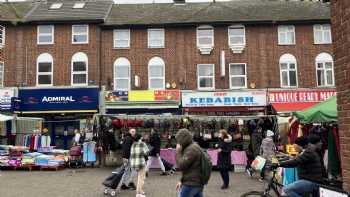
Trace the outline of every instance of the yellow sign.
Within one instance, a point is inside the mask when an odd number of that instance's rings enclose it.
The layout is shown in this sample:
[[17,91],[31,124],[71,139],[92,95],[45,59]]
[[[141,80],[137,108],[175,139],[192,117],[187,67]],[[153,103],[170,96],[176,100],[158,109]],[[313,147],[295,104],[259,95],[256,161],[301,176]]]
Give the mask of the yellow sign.
[[131,101],[141,102],[148,101],[155,101],[154,91],[153,90],[151,91],[129,91],[128,100]]

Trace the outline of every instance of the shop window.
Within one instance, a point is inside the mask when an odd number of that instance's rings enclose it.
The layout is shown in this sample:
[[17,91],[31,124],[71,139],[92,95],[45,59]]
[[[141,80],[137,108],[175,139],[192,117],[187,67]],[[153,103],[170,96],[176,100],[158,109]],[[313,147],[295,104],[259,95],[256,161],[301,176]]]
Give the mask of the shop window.
[[278,26],[278,41],[279,45],[294,45],[295,43],[295,27],[292,25],[284,26],[284,25],[282,26]]
[[0,48],[4,46],[5,44],[5,27],[0,25]]
[[317,85],[320,86],[334,86],[334,66],[333,59],[331,55],[327,53],[322,53],[317,56],[315,61],[316,63],[317,81]]
[[246,64],[236,63],[235,63],[234,64],[230,64],[230,87],[231,89],[246,88],[247,86],[246,66]]
[[54,26],[52,25],[39,25],[37,28],[37,44],[53,44],[54,42]]
[[322,25],[314,25],[314,43],[317,44],[331,44],[332,42],[331,30],[331,26],[328,24],[324,24]]
[[198,65],[197,66],[197,81],[198,89],[201,90],[208,90],[215,89],[215,75],[214,64],[200,64]]
[[164,48],[165,44],[165,34],[164,29],[148,29],[148,47],[151,48]]
[[289,54],[286,54],[282,55],[279,62],[280,68],[281,87],[297,87],[298,83],[297,82],[297,63],[296,59],[293,55]]
[[241,25],[237,25],[233,26],[230,26],[228,29],[228,35],[229,45],[231,49],[234,53],[241,53],[243,50],[246,44],[245,27]]
[[211,26],[201,26],[197,28],[197,46],[199,50],[200,50],[202,54],[210,54],[214,46],[214,28]]
[[4,87],[4,62],[0,61],[0,87]]
[[114,48],[129,48],[130,46],[130,29],[116,29],[118,30],[114,30]]
[[89,26],[87,25],[72,25],[72,43],[75,44],[87,44],[89,39]]
[[149,89],[165,89],[165,65],[164,60],[158,57],[154,57],[149,61],[148,68],[148,77]]
[[128,59],[124,58],[118,58],[114,63],[114,90],[129,90],[130,88],[130,69],[131,65]]
[[53,59],[51,55],[47,53],[42,53],[44,54],[39,55],[37,59],[37,85],[40,86],[49,86],[53,85]]
[[83,85],[88,85],[88,58],[86,54],[81,52],[77,52],[79,53],[74,54],[72,58],[71,67],[71,85],[80,85],[85,86]]

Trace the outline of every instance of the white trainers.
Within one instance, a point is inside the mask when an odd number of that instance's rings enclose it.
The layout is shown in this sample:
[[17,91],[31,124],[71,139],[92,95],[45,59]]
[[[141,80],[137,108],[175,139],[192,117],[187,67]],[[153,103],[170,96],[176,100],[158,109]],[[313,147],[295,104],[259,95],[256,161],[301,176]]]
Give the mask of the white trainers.
[[136,197],[147,197],[143,194],[137,194]]

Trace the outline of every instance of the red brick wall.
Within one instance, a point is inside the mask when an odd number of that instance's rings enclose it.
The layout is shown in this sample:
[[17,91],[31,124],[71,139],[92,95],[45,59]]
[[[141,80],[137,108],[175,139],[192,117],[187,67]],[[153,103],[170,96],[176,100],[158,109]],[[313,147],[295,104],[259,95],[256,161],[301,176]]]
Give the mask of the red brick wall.
[[[258,88],[264,88],[268,86],[268,81],[271,80],[271,87],[280,87],[280,75],[278,62],[281,55],[285,53],[291,53],[297,58],[298,68],[299,87],[316,87],[315,58],[319,53],[324,52],[332,54],[332,45],[313,45],[313,25],[296,25],[296,45],[290,46],[278,46],[277,30],[277,26],[246,26],[247,44],[246,48],[242,54],[233,54],[228,46],[227,26],[216,27],[214,35],[215,37],[215,45],[214,49],[210,55],[201,55],[196,46],[196,27],[178,28],[166,28],[165,33],[165,49],[147,49],[147,29],[131,29],[131,44],[130,49],[113,49],[113,30],[103,30],[103,75],[102,79],[104,84],[111,82],[108,87],[112,88],[113,78],[113,64],[116,59],[120,57],[127,57],[131,63],[132,69],[132,81],[135,74],[141,77],[141,85],[140,89],[147,89],[148,85],[147,72],[148,61],[155,56],[159,56],[165,61],[166,67],[166,82],[171,82],[175,81],[181,89],[197,89],[196,65],[202,63],[208,63],[215,64],[216,78],[216,89],[229,89],[229,63],[247,63],[248,79],[248,84],[255,82]],[[226,55],[226,77],[220,78],[220,69],[219,58],[221,49],[224,50]]]
[[53,57],[54,64],[53,68],[54,72],[53,80],[54,86],[69,86],[71,83],[71,59],[74,54],[78,52],[82,52],[87,53],[89,66],[89,80],[93,80],[95,85],[98,85],[99,79],[98,64],[99,66],[97,55],[98,55],[99,43],[97,37],[99,27],[95,25],[89,25],[89,44],[71,44],[71,25],[55,25],[55,34],[54,38],[55,44],[51,45],[37,45],[37,25],[21,25],[19,26],[12,26],[7,28],[7,40],[5,56],[6,67],[5,72],[5,82],[6,86],[36,86],[36,58],[42,53],[50,53]]
[[337,89],[338,114],[339,118],[338,119],[340,131],[341,150],[342,160],[342,165],[344,185],[344,189],[350,192],[350,122],[350,42],[349,38],[350,26],[350,1],[346,0],[332,0],[332,14],[333,34],[335,58],[335,76]]

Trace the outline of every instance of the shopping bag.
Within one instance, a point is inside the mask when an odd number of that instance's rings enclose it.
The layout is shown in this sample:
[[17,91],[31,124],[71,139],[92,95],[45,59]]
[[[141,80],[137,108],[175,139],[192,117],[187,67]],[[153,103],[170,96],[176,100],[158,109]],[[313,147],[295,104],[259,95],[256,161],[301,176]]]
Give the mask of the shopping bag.
[[265,165],[266,163],[266,159],[262,158],[264,157],[258,156],[257,156],[254,160],[251,165],[251,167],[255,170],[261,171]]

